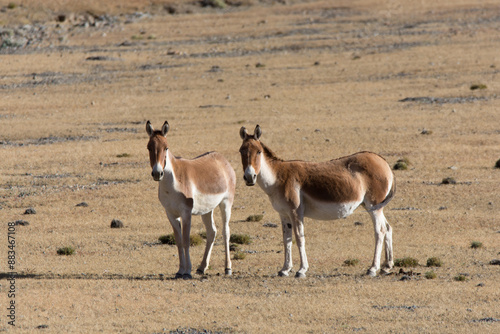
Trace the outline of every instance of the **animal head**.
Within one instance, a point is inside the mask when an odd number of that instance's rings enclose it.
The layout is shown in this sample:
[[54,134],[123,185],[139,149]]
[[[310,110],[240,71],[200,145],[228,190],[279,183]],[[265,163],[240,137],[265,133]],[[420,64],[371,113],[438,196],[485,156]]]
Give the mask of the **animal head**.
[[146,124],[146,131],[150,138],[146,148],[149,150],[150,162],[152,169],[152,176],[155,181],[161,181],[164,175],[164,170],[166,162],[166,156],[168,145],[166,138],[166,133],[167,135],[169,129],[169,125],[167,121],[165,121],[161,129],[162,130],[154,130],[154,129],[149,119]]
[[263,147],[260,142],[260,138],[262,134],[262,130],[258,124],[255,128],[253,135],[249,135],[245,127],[240,128],[240,136],[243,141],[239,151],[241,156],[244,175],[243,177],[245,181],[247,186],[252,186],[256,184],[257,176],[260,172]]

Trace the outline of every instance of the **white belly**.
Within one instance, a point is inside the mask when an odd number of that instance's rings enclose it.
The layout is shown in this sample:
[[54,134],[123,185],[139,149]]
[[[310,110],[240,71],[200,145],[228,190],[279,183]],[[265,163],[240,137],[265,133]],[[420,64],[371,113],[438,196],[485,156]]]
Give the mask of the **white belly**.
[[202,215],[208,213],[216,208],[221,202],[226,195],[225,193],[217,194],[204,194],[194,191],[193,198],[193,202],[192,215]]
[[333,220],[348,217],[361,203],[361,201],[355,202],[338,203],[318,201],[310,197],[304,196],[303,200],[304,210],[304,216],[307,217],[319,220]]

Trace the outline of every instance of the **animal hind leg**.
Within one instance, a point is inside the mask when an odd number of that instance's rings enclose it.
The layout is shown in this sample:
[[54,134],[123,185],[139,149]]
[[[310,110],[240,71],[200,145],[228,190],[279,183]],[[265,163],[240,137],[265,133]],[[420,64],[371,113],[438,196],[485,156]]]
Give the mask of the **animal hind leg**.
[[377,275],[377,273],[380,268],[380,264],[381,254],[385,237],[387,233],[386,221],[381,209],[374,211],[369,211],[370,216],[371,216],[374,228],[375,241],[375,245],[374,256],[372,265],[367,272],[367,275],[373,276],[373,277]]
[[393,259],[392,233],[392,228],[385,217],[384,215],[384,219],[386,228],[386,232],[384,240],[385,246],[385,262],[382,268],[382,271],[386,274],[388,274],[393,267],[394,264]]
[[197,274],[203,275],[208,268],[210,260],[212,250],[217,232],[215,224],[213,217],[213,211],[212,211],[202,216],[202,220],[205,226],[206,230],[206,245],[204,254],[203,259],[200,265],[197,270]]
[[225,251],[225,274],[229,276],[232,275],[232,265],[230,255],[230,248],[229,244],[230,236],[230,229],[229,225],[231,214],[232,202],[229,200],[223,200],[219,206],[220,207],[223,225],[223,235]]

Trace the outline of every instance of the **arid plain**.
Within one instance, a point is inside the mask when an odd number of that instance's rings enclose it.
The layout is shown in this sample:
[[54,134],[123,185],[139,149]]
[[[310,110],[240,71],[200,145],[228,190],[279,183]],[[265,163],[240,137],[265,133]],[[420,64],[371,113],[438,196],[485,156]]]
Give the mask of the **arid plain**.
[[[222,8],[200,6],[194,1],[91,1],[85,2],[47,0],[43,7],[36,1],[0,1],[1,44],[0,53],[0,331],[12,330],[7,321],[9,297],[7,223],[25,221],[15,227],[16,327],[19,332],[52,333],[122,332],[127,333],[197,332],[232,333],[322,333],[345,332],[386,333],[496,333],[500,331],[500,266],[492,264],[500,258],[500,169],[494,167],[500,156],[500,8],[497,1],[451,0],[425,1],[245,1]],[[420,264],[411,268],[395,267],[392,275],[373,278],[364,275],[373,257],[374,238],[370,217],[361,207],[347,219],[332,221],[305,220],[305,236],[310,268],[306,279],[276,276],[283,263],[283,245],[279,217],[259,187],[245,187],[239,154],[241,125],[252,131],[257,123],[263,128],[262,140],[283,159],[323,161],[365,150],[383,155],[392,167],[400,158],[409,160],[408,170],[395,170],[397,194],[384,211],[394,230],[394,258],[414,257]],[[148,119],[158,128],[167,119],[171,126],[168,139],[172,153],[189,159],[212,149],[223,153],[236,171],[237,185],[230,232],[250,235],[252,244],[240,246],[246,258],[233,261],[233,277],[224,277],[224,253],[219,212],[215,215],[219,231],[208,275],[195,275],[193,280],[173,280],[178,264],[176,247],[159,244],[158,237],[173,231],[157,198],[157,184],[150,176],[145,125]],[[203,245],[190,248],[194,268],[202,261]],[[200,217],[194,217],[192,234],[204,231]],[[426,261],[433,256],[442,260],[442,267],[426,267]],[[57,255],[57,249],[68,246],[76,250],[72,256]],[[124,228],[110,229],[112,219],[122,220]],[[245,221],[251,215],[263,215],[262,221]],[[350,259],[360,260],[354,267],[343,263]],[[298,252],[294,244],[293,255],[297,270]],[[437,275],[433,279],[424,277],[430,270]],[[24,214],[31,207],[36,214]]]

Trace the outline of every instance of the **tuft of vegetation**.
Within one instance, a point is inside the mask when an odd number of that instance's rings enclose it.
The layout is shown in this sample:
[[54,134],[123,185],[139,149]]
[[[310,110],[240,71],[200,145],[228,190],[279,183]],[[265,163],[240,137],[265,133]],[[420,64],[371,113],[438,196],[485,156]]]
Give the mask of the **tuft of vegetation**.
[[258,214],[256,215],[251,215],[246,218],[246,222],[258,222],[262,220],[263,219],[263,215],[262,214]]
[[344,265],[349,266],[355,266],[359,264],[359,260],[357,259],[348,259],[344,261]]
[[447,177],[442,180],[441,184],[455,184],[457,183],[455,179],[452,177]]
[[163,235],[158,238],[159,241],[163,244],[174,245],[176,244],[174,235],[173,234],[169,234],[167,235]]
[[17,8],[17,4],[13,2],[9,2],[11,3],[8,3],[7,8],[12,10],[13,9]]
[[110,225],[111,228],[123,228],[124,226],[123,222],[117,219],[113,219]]
[[484,84],[474,84],[470,86],[470,90],[478,90],[487,89],[487,86]]
[[429,271],[425,273],[425,278],[428,279],[435,279],[437,276],[435,272],[433,271]]
[[73,255],[75,251],[75,249],[71,247],[64,247],[57,249],[57,254],[60,255],[67,255],[65,256]]
[[259,62],[260,63],[258,63],[254,66],[257,68],[264,68],[266,65]]
[[226,2],[223,0],[202,0],[200,2],[203,7],[210,7],[222,9],[226,8],[227,6]]
[[442,266],[442,262],[440,258],[434,257],[432,257],[427,259],[427,267],[440,267]]
[[400,258],[396,259],[394,265],[398,267],[406,267],[404,268],[411,267],[415,267],[419,265],[419,263],[417,259],[410,257],[403,257],[405,258]]
[[467,280],[466,276],[462,274],[460,274],[454,277],[455,282],[456,281],[458,281],[462,282]]
[[[173,234],[164,235],[160,236],[158,240],[163,244],[174,245],[176,245],[174,234],[172,233]],[[203,239],[202,236],[198,235],[190,235],[190,246],[197,246],[203,243]]]
[[204,239],[207,239],[207,235],[206,231],[200,231],[198,235]]
[[404,158],[398,160],[394,166],[393,167],[394,170],[407,170],[410,164],[410,162],[408,158],[404,157]]
[[231,243],[230,246],[230,251],[235,252],[239,251],[240,249],[239,245],[237,244]]
[[247,244],[245,245],[251,244],[251,239],[249,235],[245,234],[231,234],[230,238],[230,242],[232,243],[241,244]]
[[203,244],[204,240],[203,237],[198,234],[194,234],[196,235],[190,235],[190,246],[197,246]]
[[131,157],[131,154],[127,153],[121,153],[123,154],[119,154],[115,157],[121,158],[124,158]]
[[236,260],[244,260],[246,256],[246,254],[241,251],[236,251],[233,256],[233,259]]
[[482,248],[483,246],[482,242],[476,241],[472,241],[474,242],[471,242],[470,248],[475,249]]
[[495,168],[500,168],[500,159],[496,161]]

